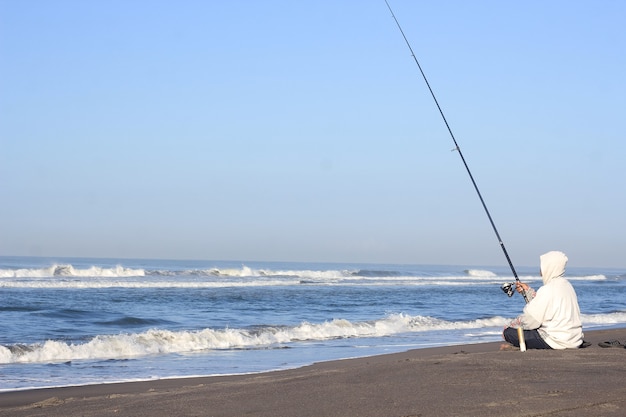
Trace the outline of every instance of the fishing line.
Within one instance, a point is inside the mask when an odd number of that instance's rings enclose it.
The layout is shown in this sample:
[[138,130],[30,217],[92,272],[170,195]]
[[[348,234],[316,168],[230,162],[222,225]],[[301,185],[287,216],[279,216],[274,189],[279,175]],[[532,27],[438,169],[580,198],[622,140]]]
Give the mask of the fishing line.
[[[520,282],[519,278],[499,233],[483,198],[466,161],[451,129],[441,107],[427,78],[403,30],[388,1],[384,0],[399,30],[403,37],[420,72],[425,82],[436,105],[450,135],[454,143],[455,147],[452,151],[457,151],[469,176],[486,214],[498,240],[501,248],[510,267],[516,282]],[[510,297],[512,294],[512,288],[511,284],[506,284],[502,288]],[[527,303],[528,301],[525,291],[521,292]]]

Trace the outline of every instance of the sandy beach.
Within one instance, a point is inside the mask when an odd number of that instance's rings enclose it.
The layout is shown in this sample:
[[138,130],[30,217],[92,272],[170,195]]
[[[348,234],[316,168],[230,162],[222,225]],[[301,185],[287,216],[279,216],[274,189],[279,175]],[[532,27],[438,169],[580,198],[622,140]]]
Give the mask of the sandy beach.
[[499,351],[500,342],[413,350],[403,353],[320,363],[297,369],[249,375],[178,379],[8,392],[0,394],[0,416],[183,416],[399,416],[626,416],[626,348],[599,348],[598,342],[616,339],[626,343],[626,329],[586,331],[585,340],[593,345],[583,349],[560,351]]

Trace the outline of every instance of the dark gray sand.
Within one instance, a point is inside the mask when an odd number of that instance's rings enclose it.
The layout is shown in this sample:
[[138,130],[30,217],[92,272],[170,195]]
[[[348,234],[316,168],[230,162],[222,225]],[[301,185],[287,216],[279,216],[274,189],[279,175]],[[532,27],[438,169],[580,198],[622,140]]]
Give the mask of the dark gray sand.
[[401,417],[436,416],[626,416],[626,348],[600,348],[598,342],[615,339],[626,343],[626,329],[586,331],[585,339],[593,344],[589,348],[563,351],[499,351],[500,343],[492,343],[412,350],[408,352],[357,359],[327,362],[292,370],[250,375],[180,379],[9,392],[0,394],[0,416],[64,416],[266,416],[270,417],[373,416],[396,416]]

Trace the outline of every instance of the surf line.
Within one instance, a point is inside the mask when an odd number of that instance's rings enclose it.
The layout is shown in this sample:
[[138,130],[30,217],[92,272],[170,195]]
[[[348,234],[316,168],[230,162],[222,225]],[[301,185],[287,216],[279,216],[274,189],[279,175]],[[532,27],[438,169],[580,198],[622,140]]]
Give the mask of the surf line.
[[[475,190],[498,240],[500,246],[512,272],[516,282],[520,282],[518,275],[508,253],[480,191],[458,144],[432,88],[408,40],[388,1],[384,0],[406,44],[409,49],[414,60],[421,74],[436,105],[448,131],[454,143],[455,147],[452,151],[457,151],[469,176]],[[511,284],[505,284],[501,287],[510,297],[513,293]],[[529,302],[525,291],[521,291],[525,301]]]

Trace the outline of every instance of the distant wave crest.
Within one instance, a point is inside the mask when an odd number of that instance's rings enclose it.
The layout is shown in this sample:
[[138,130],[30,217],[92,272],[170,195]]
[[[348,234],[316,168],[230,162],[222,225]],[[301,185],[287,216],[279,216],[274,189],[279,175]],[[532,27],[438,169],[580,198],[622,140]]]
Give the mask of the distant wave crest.
[[465,273],[471,277],[478,277],[483,278],[488,277],[486,278],[498,277],[496,276],[498,275],[493,272],[487,270],[471,269],[467,269],[469,270],[465,270]]
[[69,264],[59,265],[56,264],[49,267],[30,269],[0,269],[0,278],[34,278],[57,277],[122,277],[145,276],[145,271],[142,269],[137,269],[127,268],[120,265],[108,268],[96,266],[92,266],[83,269],[77,268]]
[[567,279],[571,281],[604,281],[608,278],[604,275],[600,274],[598,275],[577,276],[566,276],[566,280]]
[[[27,269],[0,269],[0,287],[41,288],[106,288],[110,287],[139,288],[175,287],[182,288],[205,288],[230,286],[315,285],[407,285],[462,286],[470,282],[475,285],[499,285],[513,277],[502,277],[491,271],[480,269],[468,269],[461,273],[446,276],[423,273],[419,274],[382,269],[361,269],[355,270],[341,269],[303,270],[257,269],[245,265],[233,268],[217,268],[170,270],[155,270],[125,267],[120,265],[109,267],[97,266],[79,267],[69,264],[55,264],[47,267]],[[608,279],[603,275],[567,276],[571,281],[600,281]],[[540,277],[519,277],[526,282],[538,281]]]
[[355,276],[368,277],[392,277],[401,276],[402,274],[401,272],[390,270],[376,270],[362,269],[351,273]]

